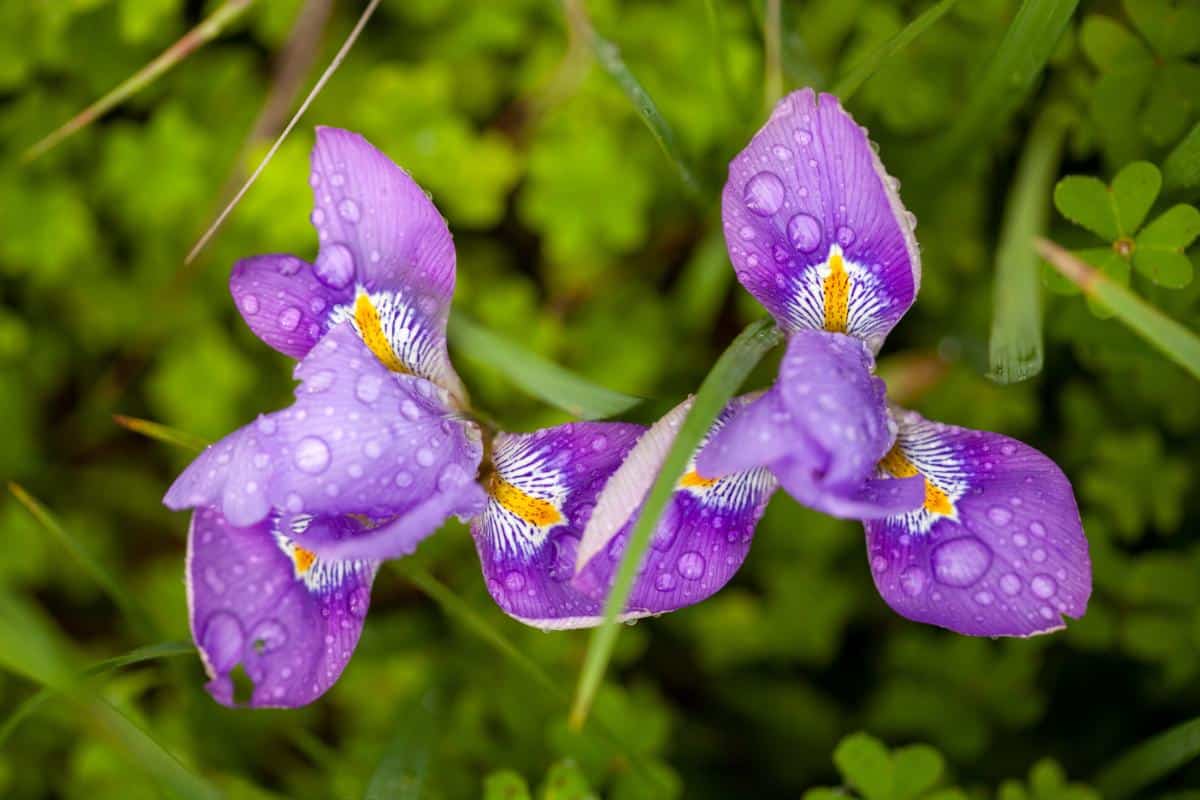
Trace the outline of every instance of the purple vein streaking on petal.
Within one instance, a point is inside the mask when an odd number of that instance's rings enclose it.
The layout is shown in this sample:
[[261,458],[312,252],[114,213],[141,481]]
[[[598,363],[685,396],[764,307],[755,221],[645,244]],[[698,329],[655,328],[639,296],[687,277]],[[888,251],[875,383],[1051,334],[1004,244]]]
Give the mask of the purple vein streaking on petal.
[[460,406],[465,402],[465,392],[447,354],[445,332],[455,281],[455,252],[448,227],[428,196],[410,176],[357,133],[320,126],[312,156],[311,183],[314,195],[312,221],[318,233],[319,251],[313,268],[317,278],[332,290],[349,293],[351,300],[334,309],[333,322],[349,319],[379,359],[392,370],[412,372],[445,387]]
[[351,296],[349,291],[332,289],[319,281],[308,263],[291,255],[273,254],[243,259],[235,265],[230,278],[230,290],[236,305],[248,325],[260,339],[280,353],[302,360],[326,331],[331,310],[340,303],[348,302]]
[[1085,612],[1092,585],[1088,547],[1070,483],[1054,462],[1035,449],[1005,436],[930,422],[911,412],[901,412],[898,442],[881,464],[881,475],[920,475],[926,483],[925,504],[915,512],[866,522],[869,562],[878,590],[891,607],[905,617],[971,635],[1026,636],[1061,629],[1063,614],[1078,618]]
[[502,610],[525,624],[548,630],[584,627],[597,624],[603,618],[600,604],[577,591],[571,584],[579,542],[601,488],[644,430],[641,426],[623,423],[572,423],[527,434],[499,434],[494,445],[494,471],[486,481],[490,498],[484,512],[472,522],[472,531],[489,591]]
[[[698,472],[692,460],[671,497],[640,565],[625,611],[628,618],[669,612],[702,601],[722,588],[740,568],[749,550],[755,528],[777,483],[768,470],[757,468],[711,479]],[[642,500],[628,507],[624,524],[582,566],[574,580],[575,586],[602,605],[612,587]],[[738,397],[718,417],[706,441],[723,427],[749,401]],[[655,425],[677,430],[670,415]],[[661,465],[649,467],[656,476]],[[667,447],[675,435],[668,436]]]
[[450,412],[446,393],[423,378],[387,371],[346,323],[331,330],[295,369],[300,382],[294,404],[288,409],[266,415],[206,449],[173,484],[163,501],[171,508],[210,506],[219,509],[233,525],[249,526],[265,518],[273,508],[292,514],[361,514],[378,520],[402,515],[437,494],[459,490],[476,474],[483,452],[477,427]]
[[721,201],[727,248],[740,281],[771,313],[783,328],[790,330],[812,329],[845,332],[863,339],[877,352],[888,332],[914,302],[920,283],[919,253],[914,233],[915,220],[901,205],[897,183],[888,176],[865,132],[843,108],[836,97],[803,89],[780,100],[768,122],[732,161]]
[[[255,686],[247,704],[253,707],[292,707],[304,705],[318,698],[337,680],[355,649],[369,604],[371,586],[377,567],[377,562],[330,562],[315,558],[295,545],[292,531],[278,532],[275,520],[266,520],[247,528],[234,527],[215,509],[201,508],[194,513],[189,533],[186,575],[191,631],[211,680],[207,688],[218,703],[235,705],[232,670],[240,663]],[[353,527],[356,523],[344,519],[343,526]]]
[[876,477],[877,464],[889,450],[894,438],[889,421],[883,381],[871,374],[875,358],[861,340],[842,334],[803,330],[791,335],[776,384],[763,396],[743,406],[712,438],[697,460],[701,474],[716,477],[758,467],[770,467],[784,489],[802,504],[832,515],[859,519],[885,516],[919,507],[924,496],[921,480],[883,480]]

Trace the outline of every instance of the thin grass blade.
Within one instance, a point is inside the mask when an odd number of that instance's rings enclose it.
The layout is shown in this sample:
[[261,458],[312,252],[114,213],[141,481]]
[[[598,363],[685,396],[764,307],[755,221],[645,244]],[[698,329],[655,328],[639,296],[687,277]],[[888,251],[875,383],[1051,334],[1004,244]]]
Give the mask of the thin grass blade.
[[110,598],[142,635],[152,635],[155,631],[155,626],[148,615],[110,572],[93,556],[86,551],[74,537],[70,536],[49,510],[22,487],[14,482],[8,482],[8,489],[13,496],[59,543],[77,563]]
[[709,32],[710,44],[715,65],[717,91],[726,110],[734,110],[736,102],[733,91],[733,85],[721,19],[717,5],[717,0],[704,0],[705,12]]
[[122,415],[113,415],[114,421],[122,427],[133,432],[182,449],[197,451],[204,449],[208,443],[200,437],[170,428],[162,424],[139,418]]
[[892,57],[910,44],[954,7],[960,0],[940,0],[898,32],[869,53],[855,61],[835,84],[832,92],[845,102]]
[[1101,302],[1124,324],[1194,376],[1200,380],[1200,336],[1173,320],[1126,288],[1114,282],[1055,243],[1039,237],[1034,241],[1039,254],[1064,276],[1079,286],[1084,294]]
[[436,690],[430,690],[414,702],[399,716],[400,722],[378,766],[373,774],[364,796],[365,800],[419,800],[424,796],[423,791],[439,727],[440,699]]
[[96,120],[135,93],[146,87],[163,74],[215,38],[251,6],[255,0],[227,0],[208,17],[193,28],[170,47],[140,70],[60,127],[27,149],[21,157],[22,163],[32,161]]
[[451,343],[468,357],[483,363],[501,367],[512,382],[530,394],[583,419],[599,419],[619,414],[640,403],[641,399],[599,386],[479,325],[461,314],[454,313],[451,317],[448,330]]
[[1097,776],[1095,783],[1103,797],[1115,800],[1144,795],[1144,790],[1153,783],[1200,756],[1200,717],[1174,727],[1143,742],[1118,758]]
[[1043,358],[1040,262],[1032,243],[1033,237],[1045,232],[1049,217],[1050,198],[1066,130],[1063,119],[1055,107],[1047,107],[1036,121],[1026,143],[1008,199],[997,254],[993,298],[993,316],[989,346],[990,377],[1000,383],[1018,382],[1034,376],[1042,370]]
[[193,772],[152,736],[115,707],[103,700],[95,699],[90,705],[95,722],[112,741],[126,751],[130,764],[143,771],[176,796],[188,800],[219,800],[224,795],[201,777]]
[[764,35],[764,106],[768,113],[782,95],[783,91],[781,0],[766,0],[763,31]]
[[624,608],[632,588],[636,571],[667,503],[692,454],[718,415],[764,355],[782,340],[783,335],[770,321],[752,322],[724,352],[704,380],[652,487],[632,531],[605,606],[605,622],[593,631],[579,680],[569,720],[572,727],[578,730],[585,723],[613,650],[620,629],[616,621],[618,615]]
[[688,193],[694,197],[700,197],[700,187],[693,170],[684,156],[672,129],[660,112],[656,104],[622,59],[618,47],[595,30],[581,0],[564,0],[564,8],[568,24],[576,28],[590,47],[601,67],[617,84],[633,105],[636,111],[648,128],[675,169],[678,176]]
[[190,264],[207,244],[268,164],[306,111],[339,67],[358,39],[379,4],[381,0],[370,0],[360,17],[326,69],[322,74],[255,170],[210,226],[201,236],[185,258],[184,265]]

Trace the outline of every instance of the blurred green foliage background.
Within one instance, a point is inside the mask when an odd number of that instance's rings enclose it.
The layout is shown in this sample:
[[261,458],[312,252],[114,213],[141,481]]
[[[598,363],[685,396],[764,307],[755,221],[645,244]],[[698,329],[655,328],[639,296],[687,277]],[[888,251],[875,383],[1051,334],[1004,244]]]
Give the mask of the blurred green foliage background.
[[[1080,3],[1045,65],[996,87],[981,79],[1018,13],[1018,0],[964,0],[883,62],[846,104],[870,132],[919,224],[925,275],[919,302],[887,342],[880,370],[927,417],[1018,436],[1054,457],[1073,479],[1091,545],[1096,587],[1087,616],[1059,634],[1028,640],[973,640],[895,616],[872,589],[859,526],[805,511],[781,492],[771,504],[745,568],[710,602],[624,630],[596,711],[603,724],[569,731],[564,710],[588,641],[585,631],[544,635],[509,620],[488,599],[468,534],[455,523],[380,574],[362,643],[340,683],[318,703],[299,711],[227,711],[207,698],[200,663],[191,653],[120,669],[45,704],[9,732],[0,750],[0,797],[137,798],[187,793],[111,719],[111,705],[208,784],[230,797],[640,797],[844,797],[824,784],[864,798],[1097,798],[1085,785],[1130,746],[1200,713],[1200,394],[1196,380],[1079,296],[1045,296],[1045,368],[1034,380],[1002,386],[986,378],[996,256],[1006,201],[1034,120],[1051,109],[1066,133],[1041,192],[1069,173],[1109,181],[1123,165],[1142,159],[1160,167],[1164,186],[1152,213],[1200,199],[1200,6],[1164,0]],[[279,250],[314,255],[306,165],[315,123],[357,129],[413,174],[447,216],[458,246],[458,310],[607,387],[652,399],[628,417],[646,422],[694,388],[738,329],[763,312],[736,284],[721,241],[718,197],[728,161],[764,119],[764,29],[774,3],[751,0],[385,0],[347,60],[213,242],[189,268],[182,258],[265,150],[359,16],[359,2],[261,0],[214,40],[104,118],[27,165],[21,152],[154,57],[219,4],[182,0],[11,0],[0,4],[0,475],[24,485],[61,522],[67,546],[11,497],[0,498],[1,714],[7,718],[61,664],[74,669],[151,643],[188,640],[182,572],[186,515],[167,513],[159,498],[191,454],[119,428],[112,414],[141,416],[211,440],[291,397],[290,363],[250,335],[227,296],[227,272],[238,257]],[[782,3],[779,54],[784,87],[830,88],[933,4],[919,0],[812,0]],[[452,350],[478,405],[516,431],[567,419],[511,385],[508,368]],[[700,189],[690,192],[618,83],[596,62],[586,31],[588,17],[654,99]],[[1197,327],[1200,295],[1189,266],[1167,283],[1117,264],[1111,274],[1184,325]],[[1200,797],[1200,767],[1188,767],[1138,795]],[[1096,237],[1051,210],[1046,235],[1087,255]],[[102,565],[149,620],[115,606],[86,565]],[[563,696],[549,690],[487,637],[500,637],[554,680]],[[410,574],[416,564],[463,604],[453,614]]]

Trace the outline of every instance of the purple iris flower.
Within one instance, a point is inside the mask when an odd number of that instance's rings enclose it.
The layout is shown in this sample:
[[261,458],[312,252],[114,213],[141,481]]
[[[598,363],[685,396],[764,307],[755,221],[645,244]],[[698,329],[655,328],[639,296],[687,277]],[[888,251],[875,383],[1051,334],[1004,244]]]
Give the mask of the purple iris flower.
[[921,275],[914,223],[866,135],[834,97],[807,89],[783,98],[766,124],[732,162],[723,194],[723,218],[728,249],[739,280],[768,310],[790,337],[776,383],[725,424],[698,457],[699,474],[714,477],[766,466],[797,501],[832,515],[864,520],[871,573],[883,598],[902,616],[972,635],[1032,635],[1062,628],[1062,615],[1082,616],[1091,590],[1091,560],[1069,480],[1047,456],[1007,436],[936,423],[888,404],[882,381],[873,375],[874,357],[889,332],[915,300]]
[[[268,345],[298,360],[296,400],[288,409],[264,415],[205,450],[172,485],[163,501],[173,509],[193,508],[186,572],[191,630],[210,677],[208,690],[221,704],[234,705],[233,671],[240,663],[254,686],[248,705],[292,707],[312,702],[334,684],[353,654],[368,607],[372,582],[382,559],[405,556],[452,515],[470,521],[489,591],[506,614],[546,630],[596,625],[626,534],[616,529],[600,553],[589,552],[586,576],[574,580],[584,532],[601,490],[631,456],[670,444],[662,423],[649,431],[629,423],[573,423],[528,434],[496,434],[485,462],[482,426],[471,417],[465,391],[448,358],[445,330],[455,279],[455,253],[447,225],[427,196],[408,175],[357,134],[321,127],[312,156],[313,220],[320,246],[313,264],[286,254],[243,259],[232,271],[231,292],[246,322]],[[697,602],[717,590],[740,564],[775,481],[764,468],[715,480],[685,479],[655,541],[655,557],[670,567],[642,573],[624,616],[633,619]],[[633,505],[603,517],[627,527]],[[727,514],[728,523],[706,524],[711,514]]]

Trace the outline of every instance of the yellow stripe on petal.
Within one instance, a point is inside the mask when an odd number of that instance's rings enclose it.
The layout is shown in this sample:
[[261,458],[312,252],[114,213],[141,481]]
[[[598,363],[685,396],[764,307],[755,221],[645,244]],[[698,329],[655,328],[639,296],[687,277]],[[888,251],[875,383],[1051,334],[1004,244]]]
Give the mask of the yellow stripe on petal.
[[846,270],[841,253],[834,251],[829,258],[829,272],[823,281],[824,297],[825,331],[844,333],[847,328],[850,277]]
[[[896,443],[879,463],[880,468],[892,476],[898,478],[906,478],[916,476],[921,474],[918,468],[902,453],[900,443]],[[923,475],[925,495],[923,508],[928,512],[945,516],[953,516],[956,512],[954,505],[946,493]]]
[[703,477],[695,470],[691,470],[682,476],[679,483],[680,487],[692,487],[705,488],[713,486],[717,481],[717,479]]
[[354,304],[354,318],[356,326],[365,344],[384,366],[392,371],[411,374],[411,370],[407,367],[394,351],[383,329],[378,311],[368,294],[360,289]]
[[563,516],[555,506],[549,501],[531,496],[512,484],[506,481],[497,474],[493,474],[488,481],[488,492],[499,504],[519,518],[537,527],[546,527],[558,524],[563,521]]
[[292,551],[292,556],[296,573],[299,577],[305,575],[312,567],[316,560],[316,554],[299,546],[294,545]]

